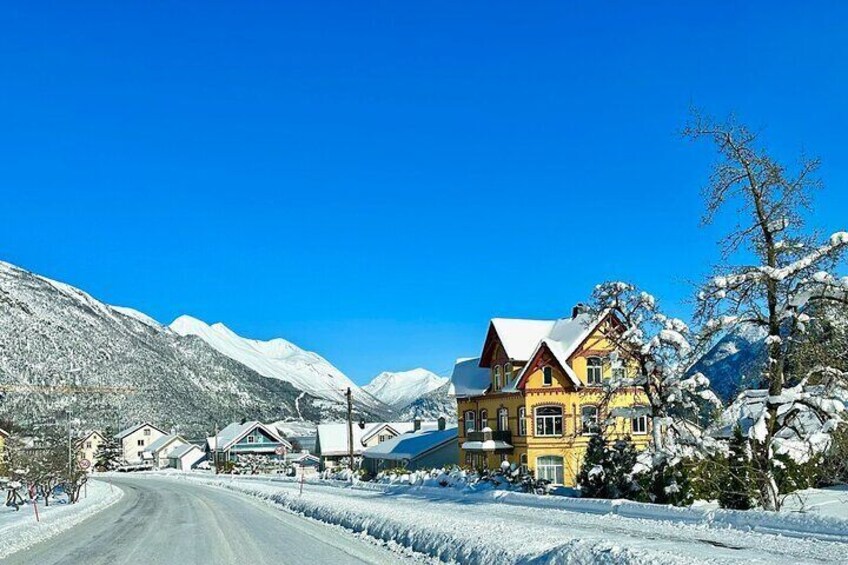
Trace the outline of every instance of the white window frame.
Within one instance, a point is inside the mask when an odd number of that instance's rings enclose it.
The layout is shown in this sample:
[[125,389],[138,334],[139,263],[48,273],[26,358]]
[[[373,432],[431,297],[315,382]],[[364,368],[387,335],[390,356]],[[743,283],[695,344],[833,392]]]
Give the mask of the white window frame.
[[504,407],[498,408],[497,417],[498,431],[509,431],[509,413],[508,408]]
[[518,436],[527,436],[526,408],[524,406],[518,407]]
[[[648,418],[646,414],[642,414],[642,415],[631,417],[631,430],[633,435],[648,435]],[[637,425],[637,422],[641,422],[641,425]]]
[[[598,406],[587,404],[580,407],[581,423],[581,435],[597,435],[600,431],[600,422]],[[586,424],[587,419],[584,414],[584,410],[589,409],[589,408],[594,409],[594,426],[595,430],[593,432]]]
[[543,366],[543,378],[542,385],[546,387],[553,385],[553,370],[551,366]]
[[256,443],[256,439],[252,434],[247,436],[247,443],[251,444]]
[[149,428],[145,428],[143,431],[143,435],[145,436],[149,436],[151,435],[151,431]]
[[488,427],[488,410],[484,408],[479,411],[479,417],[480,431],[481,431]]
[[[475,411],[471,410],[467,410],[464,414],[464,423],[466,436],[470,432],[475,432],[477,427],[476,415]],[[471,425],[469,428],[469,421]]]
[[599,357],[594,356],[587,358],[587,384],[592,385],[598,385],[602,384],[603,378],[603,360]]
[[[534,437],[562,437],[564,433],[564,409],[560,406],[547,405],[534,407]],[[558,410],[560,414],[539,414],[539,410],[545,410],[550,409]],[[559,429],[557,432],[557,421]],[[550,427],[550,432],[546,431]]]
[[613,366],[611,370],[612,372],[612,377],[619,380],[627,378],[627,368],[622,364],[617,366]]
[[558,485],[562,485],[564,481],[564,458],[559,455],[544,455],[536,458],[536,466],[535,471],[537,479],[546,479],[551,481],[551,484]]
[[513,373],[513,368],[512,364],[508,362],[504,366],[504,372],[505,386],[508,386],[513,379],[514,378]]

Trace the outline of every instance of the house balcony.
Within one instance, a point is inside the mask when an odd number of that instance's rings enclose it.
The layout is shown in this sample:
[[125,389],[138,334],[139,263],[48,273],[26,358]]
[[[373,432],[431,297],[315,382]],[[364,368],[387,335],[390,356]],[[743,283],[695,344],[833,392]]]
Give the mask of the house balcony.
[[461,446],[463,450],[469,451],[490,452],[494,452],[498,453],[513,450],[511,435],[511,431],[493,431],[486,427],[483,431],[468,432],[466,440]]

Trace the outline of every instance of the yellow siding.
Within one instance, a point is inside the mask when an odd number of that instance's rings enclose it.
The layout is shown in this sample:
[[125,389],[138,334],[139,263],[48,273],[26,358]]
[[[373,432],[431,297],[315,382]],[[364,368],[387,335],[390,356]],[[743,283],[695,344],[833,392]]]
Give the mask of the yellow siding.
[[[460,446],[467,440],[464,418],[465,411],[473,410],[477,415],[482,408],[488,410],[488,426],[497,430],[497,409],[504,405],[509,411],[513,450],[507,454],[508,462],[520,464],[522,455],[526,455],[529,468],[535,472],[537,459],[546,455],[563,458],[563,483],[567,486],[574,486],[590,437],[582,432],[581,407],[588,405],[598,406],[604,402],[602,388],[585,386],[576,391],[570,378],[554,365],[552,369],[553,383],[549,386],[544,386],[542,369],[537,369],[527,377],[523,393],[493,394],[458,401],[459,434]],[[606,360],[615,347],[604,335],[602,330],[596,330],[567,362],[583,385],[588,385],[587,358],[596,355]],[[544,406],[557,406],[563,409],[563,434],[555,437],[536,436],[534,423],[534,409]],[[641,391],[633,389],[619,392],[610,399],[599,415],[601,421],[606,419],[606,410],[647,404],[647,399]],[[613,430],[607,429],[611,439],[630,436],[638,448],[644,448],[649,440],[649,434],[633,435],[630,418],[616,418]],[[527,437],[518,436],[517,412],[520,406],[525,406]],[[484,463],[490,468],[496,468],[501,462],[501,454],[486,454]],[[604,379],[611,378],[612,366],[605,360],[602,372]],[[460,450],[460,465],[466,465],[465,450]],[[631,365],[627,367],[629,375],[636,369]]]

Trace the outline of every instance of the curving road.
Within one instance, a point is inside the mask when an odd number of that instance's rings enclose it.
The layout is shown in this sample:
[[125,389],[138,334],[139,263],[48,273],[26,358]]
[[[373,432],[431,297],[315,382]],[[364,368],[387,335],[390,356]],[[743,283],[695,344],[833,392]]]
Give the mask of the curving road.
[[113,482],[126,493],[120,501],[75,527],[31,548],[12,555],[0,563],[7,564],[28,564],[145,565],[206,565],[221,564],[260,565],[264,564],[285,565],[329,563],[400,563],[405,557],[354,537],[341,530],[322,525],[274,508],[259,501],[222,490],[189,483],[151,478],[119,477]]

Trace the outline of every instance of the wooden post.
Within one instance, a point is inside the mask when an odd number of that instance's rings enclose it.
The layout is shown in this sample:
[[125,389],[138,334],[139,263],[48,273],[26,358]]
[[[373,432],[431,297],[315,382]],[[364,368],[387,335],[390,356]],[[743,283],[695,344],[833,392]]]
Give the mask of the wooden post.
[[352,409],[352,392],[349,386],[345,394],[347,401],[347,412],[348,434],[349,462],[351,473],[354,469],[354,459],[353,432]]

